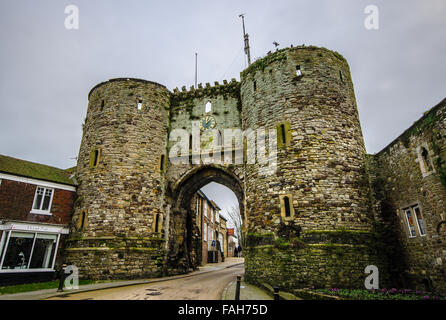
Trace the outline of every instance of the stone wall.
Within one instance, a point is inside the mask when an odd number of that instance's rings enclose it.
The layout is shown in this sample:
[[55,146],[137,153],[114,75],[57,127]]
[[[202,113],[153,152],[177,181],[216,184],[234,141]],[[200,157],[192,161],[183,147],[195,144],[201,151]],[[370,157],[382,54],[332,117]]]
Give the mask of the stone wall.
[[[409,275],[429,280],[438,289],[444,273],[443,231],[446,225],[444,211],[446,172],[444,107],[437,106],[387,148],[375,156],[366,156],[349,66],[341,54],[322,48],[301,46],[279,50],[256,61],[241,73],[241,83],[234,81],[169,92],[164,86],[149,81],[133,79],[115,79],[98,85],[90,92],[88,109],[77,167],[78,193],[67,250],[67,261],[73,261],[81,267],[81,273],[96,278],[134,277],[188,272],[198,266],[201,237],[195,214],[193,194],[212,180],[228,187],[237,195],[249,238],[254,238],[244,250],[247,280],[292,288],[311,286],[328,286],[363,287],[366,265],[377,265],[380,269],[381,286],[388,286],[401,268]],[[193,153],[190,149],[185,164],[174,164],[167,158],[175,143],[166,139],[173,130],[180,129],[190,135],[193,121],[201,122],[205,116],[213,116],[217,129],[267,130],[267,146],[270,132],[277,134],[277,171],[264,173],[264,164],[244,162],[238,165],[225,163],[191,164]],[[408,238],[401,210],[416,204],[420,206],[426,226],[426,235]],[[390,268],[388,262],[397,251],[402,255],[392,263],[399,268]],[[205,110],[206,102],[213,104],[210,113]],[[249,152],[248,140],[243,149]],[[210,145],[199,141],[202,148]]]
[[[257,61],[241,73],[242,120],[244,129],[277,129],[278,142],[277,171],[271,175],[263,175],[258,164],[246,165],[245,179],[246,183],[246,210],[249,222],[248,231],[252,234],[272,234],[277,241],[287,242],[302,241],[302,234],[312,231],[326,232],[339,230],[372,232],[373,214],[370,203],[369,189],[365,165],[365,149],[358,116],[355,97],[348,64],[341,55],[323,48],[309,47],[299,47],[280,50]],[[275,285],[274,280],[287,287],[310,286],[319,276],[327,286],[349,284],[356,287],[364,286],[364,270],[367,265],[377,263],[378,258],[369,254],[365,249],[368,242],[358,243],[353,247],[345,243],[335,245],[330,242],[308,245],[308,249],[301,249],[291,246],[257,247],[251,243],[245,252],[247,277]],[[332,245],[345,255],[341,260],[327,252]],[[285,209],[285,197],[290,202],[289,215]],[[341,263],[347,256],[351,263]]]
[[[153,266],[152,256],[158,258],[165,248],[154,246],[152,241],[142,241],[136,251],[128,241],[120,241],[120,250],[131,250],[118,259],[111,247],[115,241],[107,237],[123,239],[135,237],[163,239],[164,196],[165,190],[163,173],[160,166],[161,156],[165,154],[167,139],[170,93],[164,86],[149,81],[123,78],[111,80],[100,84],[91,90],[77,166],[78,196],[75,207],[71,229],[71,238],[78,239],[69,246],[66,259],[78,265],[80,276],[90,276],[112,278],[123,275],[123,271],[129,266],[128,275],[139,276],[159,273]],[[93,243],[96,238],[101,239],[101,247],[98,251]]]
[[[257,284],[267,283],[272,286],[277,286],[282,290],[301,288],[328,288],[332,287],[343,288],[354,288],[363,289],[366,275],[364,271],[366,265],[375,265],[381,270],[386,268],[387,262],[380,255],[374,241],[374,235],[368,232],[350,231],[318,231],[308,233],[301,239],[296,238],[286,241],[282,238],[276,238],[271,233],[268,240],[268,234],[258,235],[249,235],[248,240],[252,243],[244,250],[244,254],[249,256],[249,259],[245,259],[245,277],[247,281]],[[384,287],[389,281],[385,273],[380,273],[379,286]]]
[[[402,266],[401,271],[407,286],[415,287],[422,290],[432,290],[446,292],[446,210],[446,99],[429,111],[389,145],[373,157],[372,168],[375,176],[373,182],[376,205],[380,213],[380,217],[384,222],[397,221],[392,226],[398,235],[398,244],[401,248],[400,254],[404,258],[394,262]],[[414,217],[414,210],[417,205],[420,210],[421,216],[423,222],[425,235]],[[409,225],[405,215],[407,210],[411,211],[414,224],[413,235],[409,230]]]
[[107,237],[82,237],[76,238],[72,237],[66,242],[64,262],[68,264],[75,264],[79,269],[79,275],[81,279],[128,279],[161,276],[166,273],[164,266],[165,257],[164,240],[157,237],[124,237],[111,236]]
[[[207,249],[202,243],[202,229],[195,230],[196,222],[194,193],[209,182],[213,181],[224,184],[237,194],[240,202],[243,202],[242,186],[243,174],[243,165],[232,165],[221,162],[192,164],[192,156],[204,155],[207,149],[211,148],[214,140],[206,139],[203,133],[207,130],[200,130],[200,153],[193,153],[191,141],[186,141],[189,145],[189,152],[185,164],[173,163],[169,160],[167,164],[166,176],[167,186],[166,209],[169,213],[168,223],[168,269],[173,273],[179,273],[185,270],[192,270],[201,264],[199,256],[207,261]],[[221,84],[216,82],[213,86],[207,83],[204,87],[200,84],[196,89],[192,87],[188,91],[184,86],[181,91],[175,88],[170,100],[171,110],[169,124],[169,133],[176,129],[185,130],[187,135],[192,135],[192,122],[200,123],[207,116],[212,116],[215,121],[215,129],[219,130],[222,135],[222,143],[224,138],[223,133],[224,129],[241,129],[241,117],[240,84],[233,79],[229,82],[225,81]],[[167,155],[176,142],[177,141],[168,141]],[[211,102],[211,111],[206,113],[205,104]]]

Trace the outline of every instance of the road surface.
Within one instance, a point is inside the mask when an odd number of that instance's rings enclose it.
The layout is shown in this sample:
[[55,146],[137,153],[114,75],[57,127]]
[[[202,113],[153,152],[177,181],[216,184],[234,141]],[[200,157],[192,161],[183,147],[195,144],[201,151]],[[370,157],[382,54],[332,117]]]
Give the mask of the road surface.
[[223,291],[230,282],[235,280],[237,275],[242,275],[244,272],[244,265],[237,265],[237,266],[195,275],[190,277],[163,281],[154,283],[106,289],[80,293],[69,294],[48,299],[49,300],[221,300]]

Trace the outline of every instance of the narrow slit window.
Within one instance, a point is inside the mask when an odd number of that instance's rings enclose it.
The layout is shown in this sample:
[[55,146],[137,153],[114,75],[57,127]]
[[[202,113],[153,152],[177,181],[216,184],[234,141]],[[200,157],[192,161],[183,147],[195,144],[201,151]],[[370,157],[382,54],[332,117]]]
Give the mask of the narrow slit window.
[[286,125],[282,124],[280,126],[280,132],[282,141],[285,146],[286,144],[286,135],[285,126]]
[[212,105],[210,101],[208,101],[205,105],[205,110],[206,114],[207,112],[211,112],[212,110]]
[[101,103],[100,111],[103,111],[104,105],[104,100],[102,100]]
[[98,162],[99,154],[99,150],[95,149],[97,150],[94,150],[94,156],[93,165],[94,167],[97,166]]
[[300,77],[301,75],[302,77],[302,73],[300,65],[297,65],[296,68],[296,76]]
[[253,90],[256,91],[257,90],[256,81],[254,81],[253,84]]
[[82,211],[81,216],[81,218],[80,229],[84,229],[85,225],[86,212],[84,211]]
[[137,109],[140,110],[142,109],[142,100],[139,100],[138,104],[137,105]]
[[155,232],[158,233],[159,231],[159,214],[156,215],[155,224]]
[[341,82],[344,83],[344,81],[342,71],[339,71],[339,74]]
[[160,164],[160,171],[164,171],[164,165],[165,159],[165,155],[161,155]]
[[291,211],[289,198],[286,195],[283,199],[284,201],[285,213],[285,217],[290,217],[291,215]]

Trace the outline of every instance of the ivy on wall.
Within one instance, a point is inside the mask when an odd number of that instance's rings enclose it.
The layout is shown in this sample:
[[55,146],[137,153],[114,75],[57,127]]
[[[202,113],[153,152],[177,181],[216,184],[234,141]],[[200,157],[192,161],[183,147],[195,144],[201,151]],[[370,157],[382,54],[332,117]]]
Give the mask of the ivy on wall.
[[446,160],[442,158],[441,149],[441,145],[438,140],[443,138],[440,133],[436,130],[433,130],[432,145],[432,149],[436,157],[435,162],[435,164],[439,173],[440,180],[443,186],[446,188]]

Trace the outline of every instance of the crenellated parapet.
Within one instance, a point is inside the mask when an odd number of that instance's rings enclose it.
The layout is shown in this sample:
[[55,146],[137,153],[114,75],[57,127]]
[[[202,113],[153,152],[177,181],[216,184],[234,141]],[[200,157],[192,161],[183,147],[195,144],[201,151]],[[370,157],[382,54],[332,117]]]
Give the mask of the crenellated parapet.
[[212,87],[210,83],[201,84],[203,83],[198,84],[198,88],[191,86],[187,91],[186,86],[182,86],[181,90],[177,88],[173,89],[173,92],[171,96],[171,107],[175,107],[182,101],[188,100],[196,98],[210,97],[222,95],[223,96],[232,96],[239,97],[240,87],[240,82],[236,81],[236,79],[232,77],[231,81],[223,80],[223,84],[220,84],[217,80]]

